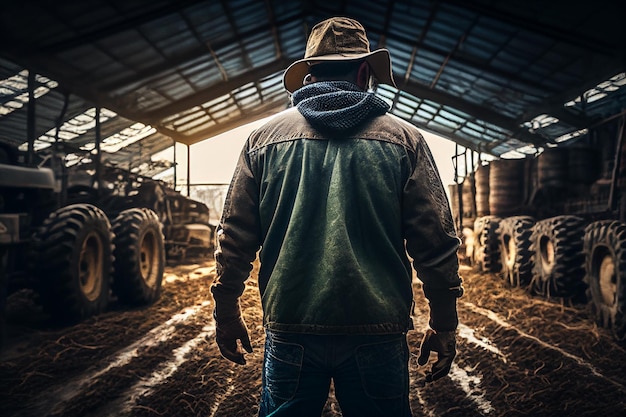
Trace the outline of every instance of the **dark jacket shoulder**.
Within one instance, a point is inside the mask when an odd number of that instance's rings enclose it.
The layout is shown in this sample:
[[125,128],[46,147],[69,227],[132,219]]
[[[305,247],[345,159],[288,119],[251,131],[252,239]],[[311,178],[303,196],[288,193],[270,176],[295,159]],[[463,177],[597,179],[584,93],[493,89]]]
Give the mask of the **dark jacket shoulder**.
[[[298,139],[329,139],[328,135],[313,128],[296,108],[292,107],[277,114],[266,123],[258,128],[250,135],[249,148],[251,152],[267,145]],[[423,138],[417,127],[394,115],[388,113],[373,119],[357,130],[349,132],[344,138],[348,139],[353,138],[377,140],[398,144],[412,151],[416,149],[419,143]]]

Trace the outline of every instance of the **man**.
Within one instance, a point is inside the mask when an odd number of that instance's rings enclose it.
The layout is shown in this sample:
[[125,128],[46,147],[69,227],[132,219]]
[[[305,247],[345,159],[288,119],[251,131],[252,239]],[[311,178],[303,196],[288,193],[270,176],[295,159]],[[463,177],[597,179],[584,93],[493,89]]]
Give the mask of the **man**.
[[252,133],[243,149],[230,186],[218,232],[216,256],[217,278],[211,289],[215,300],[216,340],[223,357],[245,365],[243,350],[253,351],[238,303],[259,248],[260,269],[258,276],[266,338],[259,416],[320,416],[327,399],[331,380],[344,417],[410,417],[407,332],[412,328],[412,270],[407,254],[412,258],[430,305],[430,328],[426,331],[418,362],[425,365],[432,349],[439,357],[426,376],[429,382],[447,375],[455,355],[456,301],[462,290],[456,253],[459,246],[444,189],[427,146],[417,128],[387,113],[390,107],[370,90],[376,82],[394,85],[388,50],[370,51],[364,27],[356,20],[340,17],[322,21],[311,30],[304,58],[291,65],[284,73],[284,86],[292,95],[293,108],[286,110]]

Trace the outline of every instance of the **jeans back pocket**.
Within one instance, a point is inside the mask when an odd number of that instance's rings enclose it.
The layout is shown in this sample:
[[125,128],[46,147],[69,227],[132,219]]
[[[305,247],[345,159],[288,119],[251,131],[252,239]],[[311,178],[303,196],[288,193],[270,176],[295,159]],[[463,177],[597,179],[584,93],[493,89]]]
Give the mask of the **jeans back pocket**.
[[362,345],[357,348],[356,353],[356,358],[363,386],[368,396],[373,399],[393,399],[401,397],[405,394],[406,386],[408,383],[408,349],[403,338],[387,341],[381,343]]
[[266,358],[264,362],[264,367],[265,389],[274,401],[278,400],[282,401],[286,401],[293,398],[297,390],[299,382],[303,359],[304,349],[302,345],[277,340],[268,336],[265,345],[265,352]]

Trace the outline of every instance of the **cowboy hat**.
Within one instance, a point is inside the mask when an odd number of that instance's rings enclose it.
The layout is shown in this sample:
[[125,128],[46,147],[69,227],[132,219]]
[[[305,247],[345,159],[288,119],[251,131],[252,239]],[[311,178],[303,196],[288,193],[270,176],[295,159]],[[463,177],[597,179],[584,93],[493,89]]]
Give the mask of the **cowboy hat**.
[[335,61],[349,61],[364,60],[368,62],[378,82],[396,87],[393,79],[390,55],[388,50],[383,48],[371,51],[364,27],[356,20],[344,17],[334,17],[323,21],[314,26],[308,39],[304,58],[293,63],[284,71],[283,82],[285,89],[291,93],[303,86],[303,78],[308,74],[310,66],[317,63]]

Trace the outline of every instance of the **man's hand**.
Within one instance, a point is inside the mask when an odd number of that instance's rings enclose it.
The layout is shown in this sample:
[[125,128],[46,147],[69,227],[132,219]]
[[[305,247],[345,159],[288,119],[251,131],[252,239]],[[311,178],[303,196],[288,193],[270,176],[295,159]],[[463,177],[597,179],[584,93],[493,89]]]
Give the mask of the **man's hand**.
[[240,340],[242,348],[249,353],[253,352],[246,325],[240,315],[239,317],[229,320],[224,323],[216,320],[216,342],[222,355],[227,359],[238,364],[245,365],[245,360],[243,351],[239,347],[236,341]]
[[449,372],[456,354],[456,331],[450,331],[436,332],[429,328],[425,334],[420,347],[420,353],[418,359],[419,366],[427,364],[431,351],[437,352],[437,361],[432,365],[431,370],[427,372],[425,382],[431,382],[446,376]]

